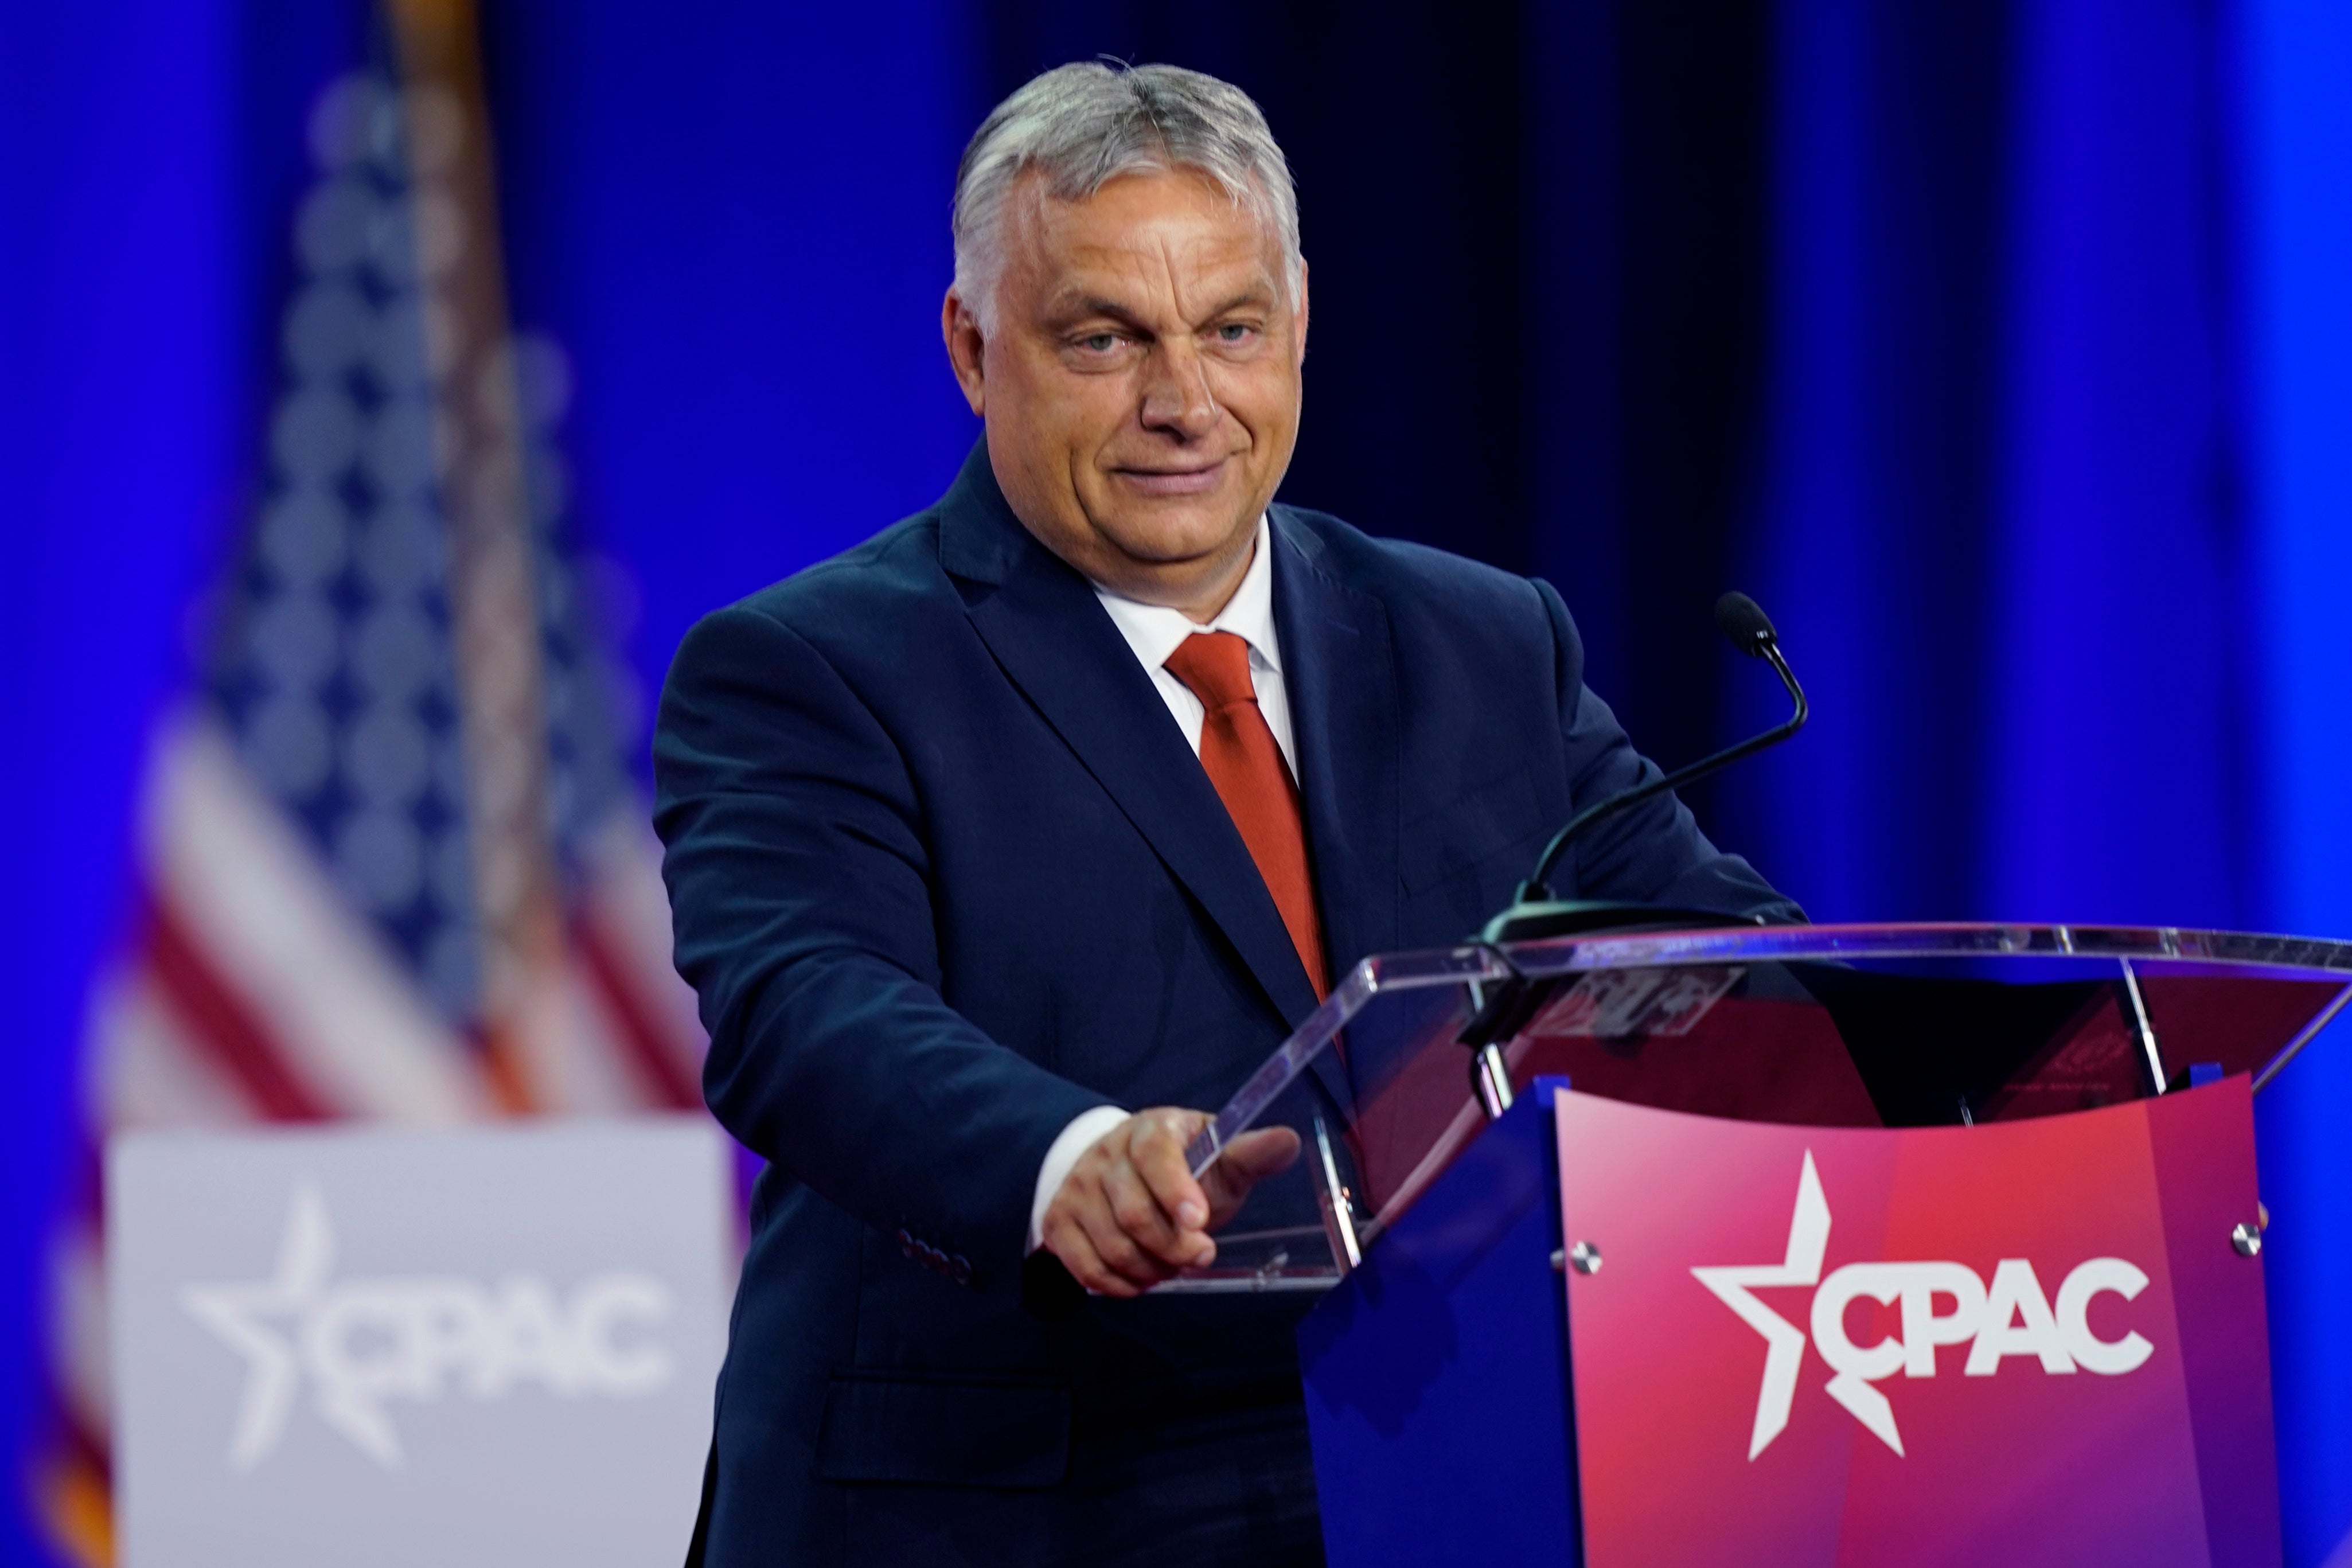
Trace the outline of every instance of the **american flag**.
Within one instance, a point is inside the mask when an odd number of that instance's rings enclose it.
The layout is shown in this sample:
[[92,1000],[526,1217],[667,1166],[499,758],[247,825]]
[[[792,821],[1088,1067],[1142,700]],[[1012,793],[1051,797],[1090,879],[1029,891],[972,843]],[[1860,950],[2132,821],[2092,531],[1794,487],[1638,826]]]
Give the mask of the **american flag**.
[[571,382],[560,350],[509,328],[498,251],[492,174],[472,20],[463,5],[404,0],[387,12],[375,62],[325,85],[306,129],[312,179],[292,223],[293,286],[281,317],[279,387],[267,422],[259,500],[202,618],[208,630],[194,691],[153,748],[141,823],[137,928],[90,1007],[88,1198],[60,1237],[53,1341],[61,1438],[40,1489],[53,1534],[78,1561],[107,1562],[109,1395],[96,1149],[121,1129],[354,1118],[439,1124],[518,1112],[597,1113],[695,1106],[702,1040],[689,993],[674,974],[657,852],[628,759],[640,743],[644,702],[604,639],[626,595],[622,578],[582,546],[558,440]]

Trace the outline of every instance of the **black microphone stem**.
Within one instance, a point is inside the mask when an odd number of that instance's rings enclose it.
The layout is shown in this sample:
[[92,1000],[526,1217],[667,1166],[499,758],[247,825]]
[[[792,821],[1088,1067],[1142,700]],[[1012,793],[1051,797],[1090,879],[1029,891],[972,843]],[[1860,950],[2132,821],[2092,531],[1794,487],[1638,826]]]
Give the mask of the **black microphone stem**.
[[1713,773],[1756,752],[1786,740],[1804,725],[1811,710],[1805,695],[1773,637],[1759,637],[1753,650],[1770,663],[1794,701],[1793,715],[1782,724],[1640,786],[1605,799],[1577,816],[1550,840],[1529,879],[1521,884],[1517,895],[1517,904],[1534,903],[1551,898],[1549,879],[1562,853],[1576,837],[1593,824],[1664,793]]

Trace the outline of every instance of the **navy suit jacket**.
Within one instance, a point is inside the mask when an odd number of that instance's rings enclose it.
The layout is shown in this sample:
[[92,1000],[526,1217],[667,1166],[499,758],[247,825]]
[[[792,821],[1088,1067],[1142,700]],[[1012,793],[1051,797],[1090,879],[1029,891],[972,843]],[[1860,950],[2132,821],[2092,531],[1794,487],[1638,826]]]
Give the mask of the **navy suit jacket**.
[[[1075,1440],[1123,1425],[1297,1396],[1294,1296],[1094,1300],[1073,1321],[1044,1322],[1020,1308],[1021,1263],[1036,1176],[1049,1143],[1076,1114],[1101,1104],[1217,1107],[1316,1005],[1315,992],[1248,852],[1175,721],[1086,581],[1024,531],[997,487],[982,443],[937,506],[698,624],[674,660],[655,739],[657,805],[681,973],[695,986],[711,1040],[705,1090],[719,1121],[772,1164],[761,1180],[719,1396],[706,1537],[712,1563],[1035,1563],[1055,1542],[1055,1494]],[[1454,944],[1506,902],[1550,831],[1580,808],[1654,773],[1581,680],[1581,647],[1551,587],[1280,504],[1271,508],[1274,606],[1295,731],[1302,805],[1328,952],[1338,973],[1368,953]],[[1797,918],[1743,860],[1717,852],[1677,801],[1664,795],[1582,842],[1560,893]]]

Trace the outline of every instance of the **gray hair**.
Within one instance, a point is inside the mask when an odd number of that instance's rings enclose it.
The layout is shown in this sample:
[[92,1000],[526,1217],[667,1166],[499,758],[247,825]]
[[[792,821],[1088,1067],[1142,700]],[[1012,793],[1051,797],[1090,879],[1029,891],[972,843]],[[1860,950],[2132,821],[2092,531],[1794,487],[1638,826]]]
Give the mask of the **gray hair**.
[[1204,74],[1167,65],[1116,66],[1092,61],[1065,65],[1034,78],[994,109],[972,137],[959,166],[952,212],[956,289],[986,333],[994,330],[995,291],[1003,267],[1005,199],[1024,175],[1036,172],[1047,195],[1063,201],[1085,200],[1120,175],[1182,169],[1204,174],[1275,231],[1284,259],[1282,283],[1295,303],[1303,279],[1297,199],[1287,163],[1257,105],[1238,88]]

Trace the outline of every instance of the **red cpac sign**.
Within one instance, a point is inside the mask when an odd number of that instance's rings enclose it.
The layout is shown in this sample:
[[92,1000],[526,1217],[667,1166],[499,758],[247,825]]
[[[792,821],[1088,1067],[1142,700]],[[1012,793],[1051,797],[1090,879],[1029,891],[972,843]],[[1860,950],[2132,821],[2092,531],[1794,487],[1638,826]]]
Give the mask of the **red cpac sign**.
[[2279,1562],[2261,1262],[2232,1245],[2232,1230],[2255,1215],[2251,1106],[2243,1079],[2204,1089],[2106,1110],[1973,1128],[1877,1131],[1723,1122],[1565,1093],[1557,1098],[1565,1235],[1589,1266],[1569,1271],[1572,1386],[1587,1563],[1592,1566],[2001,1563],[2011,1568],[2107,1562],[2192,1568]]

